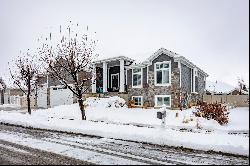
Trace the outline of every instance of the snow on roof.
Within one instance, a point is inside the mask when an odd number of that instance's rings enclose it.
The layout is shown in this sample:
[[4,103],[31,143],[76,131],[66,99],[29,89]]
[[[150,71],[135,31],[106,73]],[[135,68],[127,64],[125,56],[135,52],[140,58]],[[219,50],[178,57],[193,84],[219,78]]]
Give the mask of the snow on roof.
[[95,64],[105,62],[115,61],[118,60],[122,60],[122,59],[127,61],[131,61],[132,62],[136,60],[130,58],[126,56],[115,56],[113,57],[107,58],[94,61]]
[[210,81],[206,81],[206,90],[208,90],[210,92],[217,93],[221,93],[221,94],[225,93],[229,93],[235,89],[236,87],[233,86],[224,82],[218,81],[214,82]]
[[180,56],[176,53],[172,51],[168,50],[164,48],[161,48],[157,50],[157,51],[152,54],[151,55],[150,57],[145,60],[147,61],[144,61],[144,63],[151,62],[161,54],[163,53],[171,57],[176,57]]

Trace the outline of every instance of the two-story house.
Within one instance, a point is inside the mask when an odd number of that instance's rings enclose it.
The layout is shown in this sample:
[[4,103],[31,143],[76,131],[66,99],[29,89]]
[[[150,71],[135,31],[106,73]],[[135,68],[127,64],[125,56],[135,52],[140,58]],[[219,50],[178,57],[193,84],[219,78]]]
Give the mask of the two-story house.
[[205,92],[206,78],[209,75],[184,57],[166,49],[161,48],[141,63],[135,63],[135,60],[124,56],[120,56],[106,59],[99,60],[94,62],[95,68],[92,86],[92,93],[103,93],[109,95],[127,94],[129,100],[135,100],[135,105],[142,106],[146,103],[154,107],[160,107],[164,104],[170,108],[175,108],[179,107],[181,96],[189,97],[189,100],[200,99]]

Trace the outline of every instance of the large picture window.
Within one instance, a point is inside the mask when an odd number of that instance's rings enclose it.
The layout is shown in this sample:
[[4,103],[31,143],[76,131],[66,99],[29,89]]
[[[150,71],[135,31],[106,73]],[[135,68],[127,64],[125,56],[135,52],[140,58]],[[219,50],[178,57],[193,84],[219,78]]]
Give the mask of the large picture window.
[[142,69],[140,68],[135,68],[137,69],[133,69],[132,72],[132,82],[133,88],[141,88],[142,86]]
[[155,98],[155,105],[156,107],[160,107],[164,105],[164,103],[167,107],[171,107],[171,96],[169,95],[156,95]]
[[169,62],[157,62],[159,63],[155,63],[155,85],[160,86],[166,86],[170,84],[171,82],[171,63]]

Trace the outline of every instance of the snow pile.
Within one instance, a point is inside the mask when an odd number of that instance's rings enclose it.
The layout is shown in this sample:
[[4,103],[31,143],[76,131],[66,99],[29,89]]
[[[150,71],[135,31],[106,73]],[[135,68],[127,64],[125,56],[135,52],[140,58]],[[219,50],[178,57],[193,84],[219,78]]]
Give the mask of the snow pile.
[[56,106],[52,108],[46,109],[42,109],[36,110],[32,112],[32,115],[38,117],[50,118],[67,119],[81,119],[81,112],[78,104],[73,104],[71,105],[66,105]]
[[117,108],[126,107],[125,103],[127,102],[123,99],[117,96],[113,96],[113,97],[104,98],[92,97],[87,98],[85,102],[84,101],[84,105],[95,108],[95,107],[108,108]]

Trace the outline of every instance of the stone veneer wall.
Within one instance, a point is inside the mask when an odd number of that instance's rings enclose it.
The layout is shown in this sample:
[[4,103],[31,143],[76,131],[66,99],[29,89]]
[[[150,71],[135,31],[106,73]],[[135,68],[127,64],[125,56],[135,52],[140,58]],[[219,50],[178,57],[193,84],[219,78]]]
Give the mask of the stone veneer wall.
[[[179,86],[180,80],[180,73],[177,62],[176,61],[175,63],[173,58],[162,54],[157,57],[148,68],[148,84],[143,84],[143,88],[132,88],[132,79],[130,79],[132,74],[131,69],[128,73],[128,92],[129,100],[131,100],[133,95],[134,96],[143,96],[143,102],[144,102],[148,101],[152,107],[153,106],[155,105],[155,95],[171,95],[171,108],[178,108],[179,106],[179,98],[180,90]],[[154,79],[154,64],[157,62],[162,62],[165,61],[171,61],[171,85],[169,86],[155,86]],[[147,80],[147,76],[146,78],[144,78],[146,74],[143,74],[143,80]],[[145,67],[143,71],[143,72],[147,71],[147,67]]]

